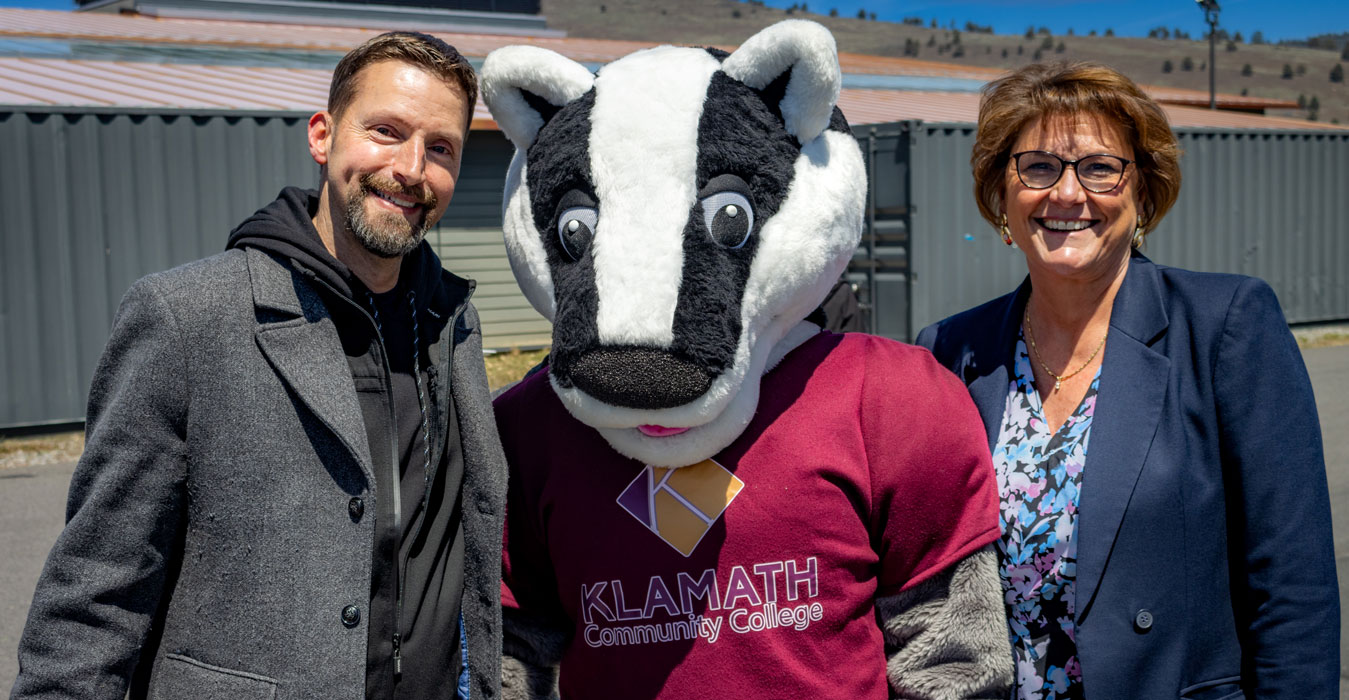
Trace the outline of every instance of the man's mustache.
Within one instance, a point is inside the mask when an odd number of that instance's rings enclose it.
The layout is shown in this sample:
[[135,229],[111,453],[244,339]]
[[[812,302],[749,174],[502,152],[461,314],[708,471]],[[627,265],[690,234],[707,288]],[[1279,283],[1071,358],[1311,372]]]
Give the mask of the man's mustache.
[[408,187],[394,180],[374,174],[367,174],[360,177],[359,182],[362,189],[365,193],[372,193],[377,190],[386,193],[413,200],[416,204],[429,209],[435,209],[438,202],[437,196],[428,189],[422,186]]

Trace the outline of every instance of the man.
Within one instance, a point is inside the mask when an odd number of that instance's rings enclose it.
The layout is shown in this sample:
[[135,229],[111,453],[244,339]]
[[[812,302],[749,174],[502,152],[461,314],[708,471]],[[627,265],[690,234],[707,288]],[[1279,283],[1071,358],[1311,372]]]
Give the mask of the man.
[[398,698],[495,697],[499,690],[499,569],[505,469],[489,403],[476,313],[468,301],[474,285],[445,271],[423,238],[451,201],[477,90],[468,62],[446,43],[422,34],[390,32],[348,53],[335,69],[327,108],[308,121],[308,145],[322,176],[318,193],[291,188],[234,230],[226,253],[140,280],[124,299],[91,390],[87,447],[73,478],[65,527],[39,581],[20,649],[14,698],[120,698],[124,696],[166,698]]

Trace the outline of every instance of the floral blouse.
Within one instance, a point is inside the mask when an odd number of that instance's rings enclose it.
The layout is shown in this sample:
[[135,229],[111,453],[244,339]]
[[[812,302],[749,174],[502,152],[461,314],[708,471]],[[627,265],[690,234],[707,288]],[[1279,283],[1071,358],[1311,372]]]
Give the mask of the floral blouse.
[[1040,398],[1033,385],[1033,373],[1024,339],[1020,339],[1015,349],[1014,378],[1009,384],[1002,424],[992,454],[1001,497],[1000,516],[1003,534],[999,541],[1000,567],[1016,668],[1016,699],[1057,700],[1082,698],[1081,668],[1076,655],[1074,619],[1077,518],[1080,486],[1099,383],[1099,369],[1079,407],[1053,434],[1044,420]]

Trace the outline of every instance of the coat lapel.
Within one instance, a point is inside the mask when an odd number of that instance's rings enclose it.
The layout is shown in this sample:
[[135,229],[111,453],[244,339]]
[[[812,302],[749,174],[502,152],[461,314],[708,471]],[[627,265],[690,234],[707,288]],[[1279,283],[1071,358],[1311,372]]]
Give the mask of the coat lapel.
[[1140,255],[1135,255],[1114,302],[1098,390],[1098,402],[1091,426],[1079,506],[1077,564],[1077,619],[1080,623],[1092,605],[1116,537],[1156,433],[1165,397],[1171,361],[1152,347],[1164,334],[1168,324],[1156,266]]
[[374,483],[373,469],[363,420],[354,385],[334,322],[316,292],[291,271],[260,251],[251,248],[247,251],[255,305],[261,321],[254,335],[262,352],[282,380],[308,409],[337,437],[360,465],[370,483]]

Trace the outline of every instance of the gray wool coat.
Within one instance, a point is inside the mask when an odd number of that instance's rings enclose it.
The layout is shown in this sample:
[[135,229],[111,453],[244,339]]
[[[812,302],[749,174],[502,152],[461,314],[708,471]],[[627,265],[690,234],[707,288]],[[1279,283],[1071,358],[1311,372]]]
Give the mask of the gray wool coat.
[[[40,578],[19,650],[20,671],[12,698],[106,698],[145,697],[177,700],[363,698],[374,519],[377,495],[362,416],[334,322],[315,290],[287,265],[255,249],[234,250],[139,280],[125,296],[91,391],[87,447],[72,480],[65,526]],[[463,602],[473,699],[499,696],[501,644],[499,582],[506,471],[488,397],[476,311],[469,305],[430,350],[433,363],[451,378],[432,406],[454,400],[465,465],[462,501],[467,557]],[[352,498],[365,499],[364,518],[348,507]],[[361,610],[360,620],[352,625],[348,605]]]

